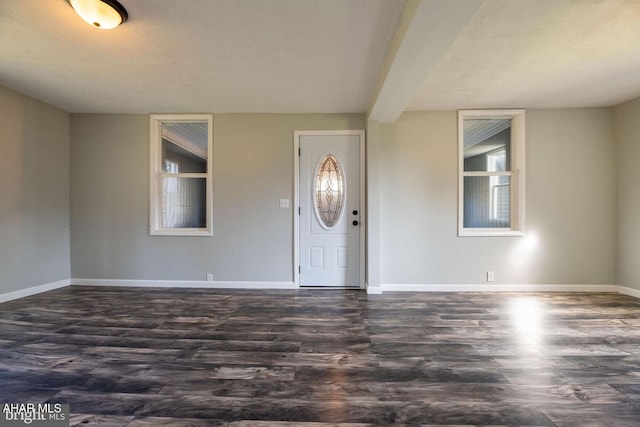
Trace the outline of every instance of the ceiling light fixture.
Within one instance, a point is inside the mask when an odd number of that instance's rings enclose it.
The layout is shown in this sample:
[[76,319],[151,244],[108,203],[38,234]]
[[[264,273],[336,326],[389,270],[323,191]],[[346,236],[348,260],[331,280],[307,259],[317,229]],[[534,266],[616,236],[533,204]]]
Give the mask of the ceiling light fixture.
[[113,29],[128,20],[128,14],[125,8],[116,0],[67,0],[79,16],[91,26],[102,29]]

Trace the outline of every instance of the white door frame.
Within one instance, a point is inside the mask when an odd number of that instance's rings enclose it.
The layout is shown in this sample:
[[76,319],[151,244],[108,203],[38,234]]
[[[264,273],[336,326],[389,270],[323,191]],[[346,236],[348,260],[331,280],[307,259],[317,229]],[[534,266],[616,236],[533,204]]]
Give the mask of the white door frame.
[[[300,229],[300,214],[299,198],[300,185],[299,181],[300,177],[300,136],[359,135],[359,154],[360,182],[359,187],[360,195],[359,200],[360,224],[359,251],[360,289],[365,289],[366,232],[367,228],[365,220],[367,218],[365,210],[366,205],[365,180],[365,146],[365,130],[337,130],[335,131],[294,131],[294,148],[293,152],[294,162],[294,185],[293,200],[294,228],[293,232],[294,238],[294,252],[293,275],[296,288],[300,288],[300,239],[299,235]],[[335,286],[330,289],[336,289]]]

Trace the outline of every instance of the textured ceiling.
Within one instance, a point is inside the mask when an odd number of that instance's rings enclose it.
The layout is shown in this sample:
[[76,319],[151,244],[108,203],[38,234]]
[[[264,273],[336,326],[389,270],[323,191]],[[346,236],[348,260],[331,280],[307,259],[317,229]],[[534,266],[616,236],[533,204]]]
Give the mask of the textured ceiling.
[[406,4],[405,0],[121,0],[129,14],[129,21],[111,32],[92,28],[79,18],[65,0],[0,0],[0,84],[58,106],[69,112],[145,113],[159,112],[365,112],[380,75],[380,70]]
[[503,108],[518,107],[537,108],[599,106],[612,106],[640,96],[640,0],[486,0],[440,61],[408,106],[410,110],[474,108]]
[[0,84],[57,106],[69,112],[137,113],[200,112],[334,113],[379,111],[376,120],[393,121],[403,110],[611,106],[640,96],[640,0],[219,0],[120,0],[129,12],[129,22],[109,32],[90,27],[76,15],[65,0],[0,0]]

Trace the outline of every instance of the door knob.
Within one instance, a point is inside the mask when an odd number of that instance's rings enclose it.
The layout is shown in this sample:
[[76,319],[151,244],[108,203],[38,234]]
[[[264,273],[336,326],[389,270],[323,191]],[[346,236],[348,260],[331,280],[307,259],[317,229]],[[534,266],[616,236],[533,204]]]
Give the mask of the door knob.
[[356,220],[355,220],[351,223],[355,226],[356,226],[360,223]]

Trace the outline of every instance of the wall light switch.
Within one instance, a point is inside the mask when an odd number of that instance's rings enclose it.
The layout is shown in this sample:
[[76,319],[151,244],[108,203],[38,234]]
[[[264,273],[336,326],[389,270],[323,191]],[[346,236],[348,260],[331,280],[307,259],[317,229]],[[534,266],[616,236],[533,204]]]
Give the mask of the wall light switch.
[[280,199],[280,208],[289,208],[289,199]]

